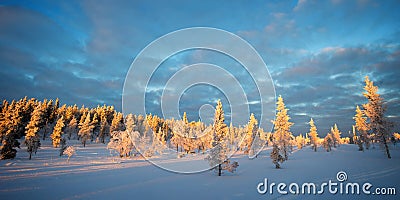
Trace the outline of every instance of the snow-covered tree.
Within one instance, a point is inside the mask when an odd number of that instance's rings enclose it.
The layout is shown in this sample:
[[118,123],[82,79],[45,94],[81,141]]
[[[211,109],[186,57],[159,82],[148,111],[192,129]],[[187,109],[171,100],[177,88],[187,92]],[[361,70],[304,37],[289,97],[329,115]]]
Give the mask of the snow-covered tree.
[[128,132],[126,131],[115,131],[111,133],[111,136],[110,141],[107,146],[108,149],[114,150],[120,154],[118,155],[122,158],[123,157],[129,157],[131,154],[132,149],[133,151],[133,144]]
[[285,159],[281,154],[281,150],[280,150],[278,145],[274,143],[273,146],[273,148],[270,154],[270,158],[271,158],[273,163],[275,164],[275,168],[278,169],[280,168],[280,163],[282,163],[286,160]]
[[29,154],[29,158],[30,160],[32,156],[32,152],[36,154],[37,150],[40,146],[40,141],[39,134],[40,126],[43,122],[42,118],[44,114],[43,109],[42,111],[42,106],[39,104],[35,109],[32,114],[32,115],[31,119],[26,128],[25,145],[27,146],[27,150]]
[[314,151],[317,151],[317,149],[319,138],[317,133],[317,129],[312,118],[311,118],[309,123],[310,125],[310,132],[308,134],[310,138],[310,142]]
[[209,162],[210,166],[217,171],[219,177],[221,176],[223,170],[230,170],[231,172],[235,171],[236,167],[239,166],[237,162],[230,163],[227,156],[227,145],[228,141],[226,135],[227,137],[227,125],[225,124],[224,113],[221,101],[218,99],[215,111],[213,130],[213,140],[212,144],[213,148],[211,149],[209,154],[206,158]]
[[1,108],[0,117],[0,141],[3,143],[0,147],[0,159],[11,159],[15,158],[17,151],[15,148],[18,147],[19,149],[18,135],[18,131],[20,128],[22,122],[18,106],[16,104],[14,101],[10,104],[4,100]]
[[253,112],[250,116],[249,121],[247,125],[247,131],[246,136],[244,140],[244,145],[246,145],[246,149],[245,149],[244,153],[249,153],[251,149],[252,144],[255,136],[256,136],[258,129],[258,122],[256,118],[255,119]]
[[76,118],[73,116],[71,120],[69,122],[65,130],[65,132],[68,136],[68,139],[71,139],[71,137],[74,133],[74,136],[77,132],[77,128],[78,126]]
[[67,164],[68,163],[71,157],[76,154],[75,148],[73,146],[69,146],[64,150],[63,154],[64,154],[68,156],[67,160]]
[[336,123],[335,125],[334,123],[334,127],[331,127],[331,138],[333,141],[333,147],[335,147],[335,148],[341,144],[341,133],[338,128]]
[[53,133],[51,135],[52,143],[55,148],[59,146],[62,134],[63,134],[63,127],[65,126],[64,122],[63,117],[62,117],[58,119],[56,125],[53,130]]
[[291,122],[289,122],[290,118],[288,114],[287,113],[288,109],[285,106],[283,98],[279,95],[277,103],[277,110],[276,117],[274,121],[272,121],[274,125],[274,132],[272,136],[273,138],[273,143],[276,144],[279,151],[282,155],[285,160],[289,159],[288,158],[289,149],[289,145],[292,135],[290,131],[290,127],[294,124]]
[[295,137],[296,145],[298,149],[302,149],[306,144],[306,140],[304,136],[303,138],[303,135],[301,134]]
[[327,152],[330,152],[332,147],[334,144],[334,138],[331,133],[328,133],[324,139],[323,143],[323,147],[325,148]]
[[370,141],[369,134],[368,135],[369,128],[367,123],[367,119],[364,114],[364,111],[359,108],[361,107],[357,106],[356,108],[356,112],[355,117],[352,118],[355,120],[355,126],[360,136],[359,146],[359,150],[362,151],[364,150],[363,144],[365,144],[365,148],[368,149],[369,149],[370,145]]
[[115,112],[114,115],[111,125],[110,130],[110,132],[118,131],[122,131],[125,130],[124,125],[123,114],[118,112]]
[[365,85],[364,90],[366,91],[362,94],[368,99],[368,103],[364,104],[363,105],[365,115],[368,117],[369,121],[368,126],[372,131],[375,135],[375,138],[383,144],[386,155],[390,159],[391,157],[388,145],[386,140],[390,138],[390,134],[389,130],[390,124],[384,116],[385,108],[383,105],[383,99],[378,92],[378,87],[373,85],[373,81],[370,81],[367,75],[365,78]]
[[[91,122],[91,118],[90,113],[88,113],[85,118],[84,122],[79,124],[80,129],[78,133],[78,135],[79,135],[83,145],[86,146],[86,142],[91,138],[91,136],[94,126]],[[84,117],[83,115],[82,117]]]

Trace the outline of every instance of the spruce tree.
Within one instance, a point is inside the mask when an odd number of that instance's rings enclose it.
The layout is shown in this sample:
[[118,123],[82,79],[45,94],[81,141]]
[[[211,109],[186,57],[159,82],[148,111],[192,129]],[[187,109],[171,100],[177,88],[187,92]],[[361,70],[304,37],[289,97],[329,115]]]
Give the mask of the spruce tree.
[[283,98],[279,95],[277,103],[277,110],[276,117],[274,121],[272,121],[274,125],[274,132],[272,136],[273,138],[273,143],[276,144],[278,149],[279,149],[279,153],[281,153],[285,161],[286,160],[288,159],[288,155],[292,133],[290,131],[290,127],[294,124],[291,122],[289,122],[290,118],[288,114],[287,113],[288,109],[285,106]]
[[310,142],[314,151],[316,152],[317,150],[318,143],[319,137],[318,139],[317,129],[312,118],[311,119],[309,123],[310,125],[310,132],[308,134],[310,137]]
[[368,133],[369,129],[367,122],[367,117],[365,117],[364,111],[359,108],[361,107],[357,106],[356,108],[356,112],[355,117],[352,118],[355,120],[355,126],[357,130],[359,133],[360,141],[359,150],[362,151],[364,150],[363,144],[365,144],[365,148],[368,149],[369,149],[370,145],[370,138]]
[[253,112],[250,116],[249,123],[248,121],[247,128],[247,133],[245,139],[246,149],[244,153],[249,153],[251,149],[252,144],[255,136],[256,136],[258,129],[258,122],[256,118],[255,119]]
[[36,154],[37,150],[40,146],[40,141],[39,134],[40,126],[43,122],[43,118],[44,114],[42,105],[40,103],[35,109],[32,114],[32,115],[31,119],[26,128],[25,145],[27,146],[27,150],[29,154],[29,158],[30,160],[32,156],[32,152]]
[[227,156],[227,150],[226,143],[228,142],[226,137],[228,130],[226,123],[225,125],[224,113],[221,101],[218,99],[215,111],[213,130],[213,135],[212,150],[211,148],[210,153],[206,158],[209,162],[210,166],[214,168],[217,172],[220,177],[222,174],[222,170],[227,170],[231,172],[234,172],[238,165],[238,163],[234,162],[231,164]]
[[385,108],[383,105],[383,99],[378,93],[378,87],[374,85],[372,81],[370,81],[368,75],[365,78],[365,85],[364,90],[366,91],[362,94],[368,99],[368,103],[363,104],[364,111],[369,120],[368,126],[372,131],[375,135],[376,139],[380,141],[383,144],[386,155],[390,159],[391,157],[388,145],[387,146],[387,141],[390,137],[389,128],[389,124],[390,124],[384,116]]
[[59,146],[63,132],[63,130],[64,126],[65,126],[63,117],[62,117],[58,119],[56,124],[51,135],[51,136],[53,147],[57,148]]
[[[91,122],[91,118],[90,113],[88,113],[83,123],[79,124],[80,129],[78,133],[81,139],[82,143],[84,146],[85,148],[86,144],[87,140],[89,140],[91,137],[92,131],[94,127]],[[83,115],[82,117],[84,117]]]
[[334,127],[331,127],[331,138],[333,142],[333,147],[335,147],[335,148],[339,145],[341,144],[341,133],[338,128],[336,123],[335,125],[334,123]]

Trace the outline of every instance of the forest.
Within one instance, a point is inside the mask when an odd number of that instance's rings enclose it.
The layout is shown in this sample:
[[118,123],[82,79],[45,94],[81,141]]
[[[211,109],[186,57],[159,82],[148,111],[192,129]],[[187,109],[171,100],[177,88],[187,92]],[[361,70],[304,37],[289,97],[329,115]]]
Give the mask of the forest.
[[68,155],[68,160],[74,153],[74,147],[68,144],[72,140],[79,140],[84,147],[93,143],[103,143],[118,156],[127,158],[138,156],[151,157],[161,154],[166,148],[175,150],[181,158],[188,154],[207,153],[210,167],[215,168],[219,176],[223,170],[233,172],[240,165],[236,162],[231,162],[229,158],[230,152],[240,151],[245,154],[254,151],[252,144],[255,137],[259,137],[268,146],[273,146],[270,157],[276,168],[280,168],[282,163],[286,161],[294,148],[300,149],[309,146],[316,152],[318,147],[322,147],[328,152],[342,144],[356,144],[359,151],[369,150],[370,146],[379,143],[388,159],[392,158],[387,143],[396,143],[400,138],[400,134],[391,132],[393,125],[384,115],[385,110],[384,99],[378,94],[378,87],[365,76],[364,96],[368,102],[361,105],[355,105],[355,110],[353,130],[353,137],[342,137],[337,124],[332,123],[331,131],[321,138],[318,135],[318,130],[312,117],[309,122],[310,129],[308,133],[294,135],[291,130],[292,122],[282,96],[278,96],[276,104],[276,118],[272,121],[274,129],[270,132],[258,127],[258,122],[252,113],[249,117],[248,124],[236,127],[231,124],[226,124],[221,101],[216,102],[214,124],[205,124],[200,121],[189,121],[184,112],[182,119],[164,119],[152,114],[142,115],[129,114],[125,115],[117,110],[112,106],[103,105],[92,108],[74,105],[60,105],[60,100],[45,99],[41,101],[26,97],[22,99],[9,101],[3,100],[0,109],[0,156],[2,160],[15,158],[21,146],[26,146],[30,159],[36,154],[43,140],[51,140],[54,148],[59,148],[60,156],[64,154]]

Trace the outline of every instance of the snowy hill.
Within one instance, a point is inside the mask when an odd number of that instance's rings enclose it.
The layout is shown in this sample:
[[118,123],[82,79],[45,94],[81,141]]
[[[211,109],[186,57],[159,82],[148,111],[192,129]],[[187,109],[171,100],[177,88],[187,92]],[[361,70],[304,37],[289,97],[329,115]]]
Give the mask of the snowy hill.
[[[19,150],[17,156],[14,160],[0,160],[0,199],[24,199],[28,198],[37,199],[279,199],[314,199],[318,198],[331,199],[399,199],[400,167],[400,146],[395,147],[391,144],[392,160],[387,159],[379,147],[362,152],[357,151],[357,145],[342,145],[331,152],[325,152],[322,148],[315,152],[309,147],[293,152],[290,156],[288,161],[284,162],[281,169],[275,169],[268,155],[271,149],[267,147],[258,157],[252,160],[242,154],[235,154],[232,159],[239,162],[239,167],[236,173],[231,174],[227,172],[220,177],[216,176],[212,171],[194,174],[179,174],[166,171],[153,165],[139,157],[128,159],[121,159],[111,155],[104,144],[89,144],[84,149],[80,143],[75,144],[77,155],[72,156],[68,164],[66,156],[58,157],[58,150],[51,147],[50,141],[44,141],[37,154],[32,156],[32,160],[28,160],[28,154],[24,148]],[[321,191],[321,186],[330,181],[336,185],[337,193],[332,195],[326,184],[322,194],[301,194],[303,183],[314,183],[316,187],[316,192]],[[345,194],[346,183],[358,183],[360,194]],[[274,182],[272,194],[270,188],[262,195],[257,190],[257,186],[267,178],[269,187]],[[387,193],[391,188],[395,188],[397,195],[372,195],[377,187],[385,188]],[[347,173],[347,180],[340,182],[336,176],[339,171]],[[281,183],[285,183],[287,187],[281,188],[289,194],[279,194],[276,186]],[[372,193],[368,195],[363,193],[362,187],[365,182],[373,185],[367,190]],[[299,194],[295,195],[290,192],[296,189],[295,185],[299,186]],[[340,195],[340,183],[343,183],[343,191]],[[264,190],[264,183],[259,189]],[[305,191],[309,190],[307,185]]]

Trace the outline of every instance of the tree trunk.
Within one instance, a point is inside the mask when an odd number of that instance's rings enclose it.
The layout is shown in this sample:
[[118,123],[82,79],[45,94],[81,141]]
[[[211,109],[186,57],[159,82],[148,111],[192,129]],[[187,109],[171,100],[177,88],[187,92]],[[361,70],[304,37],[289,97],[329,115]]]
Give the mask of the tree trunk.
[[30,152],[29,155],[29,160],[31,160],[32,152]]
[[387,143],[386,138],[384,135],[382,137],[385,148],[385,149],[388,159],[391,159],[391,157]]
[[86,144],[86,139],[83,143],[84,148]]
[[220,163],[218,166],[218,176],[221,176],[222,167]]

